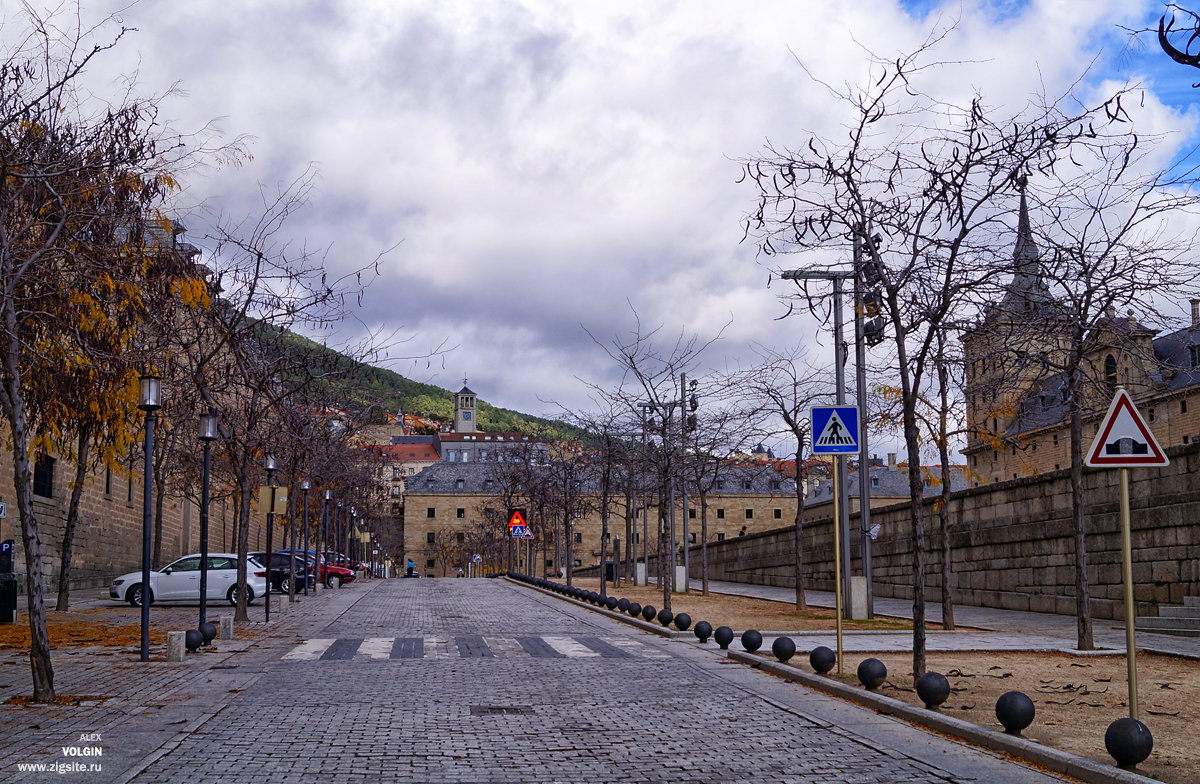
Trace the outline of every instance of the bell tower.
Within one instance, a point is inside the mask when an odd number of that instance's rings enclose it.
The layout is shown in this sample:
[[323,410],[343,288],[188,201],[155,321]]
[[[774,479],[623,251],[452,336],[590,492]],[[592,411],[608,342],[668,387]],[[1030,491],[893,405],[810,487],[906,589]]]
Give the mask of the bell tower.
[[454,397],[454,433],[477,433],[476,408],[476,394],[465,385],[468,379],[464,378],[464,386]]

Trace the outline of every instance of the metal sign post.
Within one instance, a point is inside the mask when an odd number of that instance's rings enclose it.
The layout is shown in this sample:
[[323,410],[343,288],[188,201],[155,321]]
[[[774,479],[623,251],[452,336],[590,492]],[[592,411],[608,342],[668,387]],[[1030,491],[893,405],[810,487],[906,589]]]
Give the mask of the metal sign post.
[[1129,718],[1138,720],[1138,711],[1135,623],[1128,468],[1133,467],[1161,467],[1169,465],[1169,460],[1146,423],[1123,388],[1118,388],[1105,417],[1087,454],[1085,465],[1096,468],[1119,468],[1120,505],[1122,546],[1123,592],[1125,611]]
[[[832,485],[833,509],[834,585],[836,624],[838,674],[842,675],[843,645],[843,557],[848,561],[848,552],[843,556],[843,546],[850,542],[842,542],[841,515],[842,488],[839,479],[842,475],[842,456],[858,452],[860,436],[859,410],[856,405],[814,406],[810,413],[813,438],[813,455],[824,454],[834,456]],[[865,468],[860,465],[860,483],[863,479]]]

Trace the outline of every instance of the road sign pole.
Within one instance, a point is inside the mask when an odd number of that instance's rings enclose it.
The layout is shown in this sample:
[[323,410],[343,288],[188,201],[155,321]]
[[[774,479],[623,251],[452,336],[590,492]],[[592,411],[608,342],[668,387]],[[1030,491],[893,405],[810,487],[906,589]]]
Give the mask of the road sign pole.
[[834,583],[836,626],[837,667],[839,676],[843,675],[842,666],[843,659],[842,594],[840,588],[842,579],[841,536],[840,518],[838,513],[840,508],[839,477],[842,460],[841,456],[834,456],[833,489],[833,538],[835,573]]
[[1126,648],[1129,714],[1132,719],[1138,720],[1137,668],[1136,655],[1134,594],[1133,590],[1130,511],[1128,468],[1120,468],[1120,494],[1124,591],[1126,638]]

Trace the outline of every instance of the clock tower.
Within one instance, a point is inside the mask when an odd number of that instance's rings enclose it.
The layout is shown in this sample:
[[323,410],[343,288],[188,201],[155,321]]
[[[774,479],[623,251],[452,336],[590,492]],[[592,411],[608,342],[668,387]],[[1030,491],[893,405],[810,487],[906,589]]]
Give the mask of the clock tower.
[[477,433],[476,410],[476,395],[466,385],[466,381],[464,378],[464,386],[454,397],[454,433]]

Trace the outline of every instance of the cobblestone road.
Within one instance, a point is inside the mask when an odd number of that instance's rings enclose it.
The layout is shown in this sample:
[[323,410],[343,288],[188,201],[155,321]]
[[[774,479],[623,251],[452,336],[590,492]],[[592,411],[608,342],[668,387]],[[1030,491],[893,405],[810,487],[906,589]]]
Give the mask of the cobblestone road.
[[201,723],[177,738],[125,780],[143,784],[202,780],[227,783],[312,781],[361,782],[799,782],[1052,782],[1060,779],[783,682],[685,642],[658,638],[557,599],[501,580],[391,580],[375,585],[336,617],[298,627],[252,661],[259,674]]

